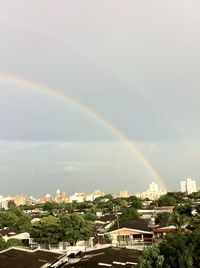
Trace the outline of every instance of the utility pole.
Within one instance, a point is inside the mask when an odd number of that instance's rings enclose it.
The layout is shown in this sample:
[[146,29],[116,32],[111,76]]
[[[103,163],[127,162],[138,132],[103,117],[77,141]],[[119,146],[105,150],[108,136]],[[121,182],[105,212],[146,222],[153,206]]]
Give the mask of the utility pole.
[[119,221],[118,212],[118,208],[116,205],[115,209],[117,222],[118,234],[118,245],[120,248],[120,234],[119,227],[120,229]]

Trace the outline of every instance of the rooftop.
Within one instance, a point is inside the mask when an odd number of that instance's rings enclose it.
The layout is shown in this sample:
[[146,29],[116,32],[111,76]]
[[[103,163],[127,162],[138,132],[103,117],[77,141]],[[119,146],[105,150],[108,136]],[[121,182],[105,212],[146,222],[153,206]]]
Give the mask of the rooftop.
[[127,268],[136,263],[137,263],[138,257],[143,253],[140,251],[135,250],[131,249],[121,248],[116,248],[108,247],[110,248],[106,248],[83,253],[81,256],[81,260],[79,262],[67,265],[64,267],[79,268],[99,268],[104,267],[119,268],[123,267]]
[[[148,227],[149,223],[149,220],[143,219],[137,219],[139,220],[134,219],[133,220],[129,220],[122,222],[119,223],[119,228],[138,229],[136,230],[147,231],[152,231],[152,228]],[[110,232],[118,229],[118,226],[116,222],[108,231]]]
[[52,263],[58,259],[63,254],[54,253],[47,251],[41,250],[31,251],[20,249],[13,248],[0,252],[0,267],[3,268],[36,268],[47,267]]

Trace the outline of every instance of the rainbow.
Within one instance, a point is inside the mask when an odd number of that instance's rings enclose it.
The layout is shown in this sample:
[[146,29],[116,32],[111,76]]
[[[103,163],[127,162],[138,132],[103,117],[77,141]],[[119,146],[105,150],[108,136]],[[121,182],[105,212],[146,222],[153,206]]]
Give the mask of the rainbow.
[[137,143],[129,139],[129,138],[122,130],[118,128],[110,121],[106,118],[99,114],[94,110],[87,105],[82,102],[71,97],[58,90],[58,89],[27,78],[12,75],[8,74],[2,73],[0,75],[0,82],[5,82],[24,87],[28,90],[37,91],[51,97],[72,105],[78,109],[85,113],[92,118],[97,122],[106,128],[112,131],[113,135],[114,134],[124,142],[125,142],[132,152],[137,155],[153,178],[159,183],[162,188],[167,189],[165,182],[161,178],[160,174],[147,158],[142,150]]
[[[121,83],[132,89],[133,87],[132,81],[128,78],[123,76],[116,70],[114,65],[109,65],[104,62],[102,62],[100,58],[96,59],[95,57],[88,53],[84,50],[75,48],[68,40],[67,42],[53,33],[54,34],[42,30],[30,24],[24,23],[19,20],[11,18],[3,17],[0,20],[0,21],[10,27],[16,30],[28,32],[39,35],[39,36],[47,38],[51,42],[56,42],[56,44],[63,45],[68,47],[78,55],[80,56],[85,55],[92,65],[97,66],[102,70],[115,79],[116,79]],[[158,103],[155,102],[152,97],[148,95],[141,89],[134,87],[134,91],[149,105],[158,113],[161,118],[162,122],[166,123],[170,129],[172,129],[176,135],[180,138],[181,134],[182,134],[181,130],[181,126],[175,121],[168,117],[164,110],[159,107]]]

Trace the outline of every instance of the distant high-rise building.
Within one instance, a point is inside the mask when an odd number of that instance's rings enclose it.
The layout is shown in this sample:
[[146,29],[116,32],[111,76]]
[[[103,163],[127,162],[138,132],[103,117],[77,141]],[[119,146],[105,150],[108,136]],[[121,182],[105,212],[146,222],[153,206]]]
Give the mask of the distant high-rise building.
[[104,192],[103,192],[99,190],[95,190],[92,195],[93,195],[93,200],[97,199],[96,198],[104,196]]
[[70,196],[69,200],[71,204],[73,201],[80,203],[81,202],[87,201],[87,193],[81,192],[76,192],[74,195]]
[[188,178],[184,181],[181,181],[181,192],[186,192],[184,193],[190,194],[194,192],[198,192],[197,191],[196,181],[191,179],[192,178]]
[[47,194],[46,195],[40,198],[39,199],[39,203],[45,203],[53,201],[52,200],[51,195]]
[[141,193],[137,193],[136,196],[142,199],[145,199],[156,200],[160,198],[160,196],[166,194],[166,191],[164,190],[159,189],[159,185],[154,182],[153,182],[149,185],[149,189],[145,192]]
[[125,198],[129,197],[128,191],[126,190],[121,190],[119,194],[119,197]]
[[158,184],[157,184],[154,182],[152,182],[149,186],[149,191],[155,192],[159,192],[159,188]]
[[33,205],[34,203],[35,205],[35,199],[31,196],[29,197],[27,197],[25,201],[25,204],[29,206]]
[[180,182],[181,186],[181,192],[186,192],[186,181],[182,181]]
[[68,197],[65,191],[58,189],[56,192],[55,200],[53,200],[57,203],[68,202]]
[[14,198],[14,203],[15,201],[16,206],[24,205],[26,202],[26,196],[24,194],[20,194],[22,195],[19,195]]

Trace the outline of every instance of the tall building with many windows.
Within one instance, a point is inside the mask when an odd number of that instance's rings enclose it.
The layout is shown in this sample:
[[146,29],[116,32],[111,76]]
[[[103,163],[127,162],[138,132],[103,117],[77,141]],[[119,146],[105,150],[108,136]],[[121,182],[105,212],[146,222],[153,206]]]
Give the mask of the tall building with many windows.
[[196,181],[191,179],[192,178],[188,178],[184,181],[181,181],[181,192],[186,192],[184,193],[190,194],[194,192],[198,192],[197,191]]
[[145,192],[141,193],[137,193],[136,196],[142,199],[156,200],[160,198],[160,196],[166,194],[166,190],[162,190],[158,187],[160,186],[154,182],[153,182],[149,185],[149,189]]

